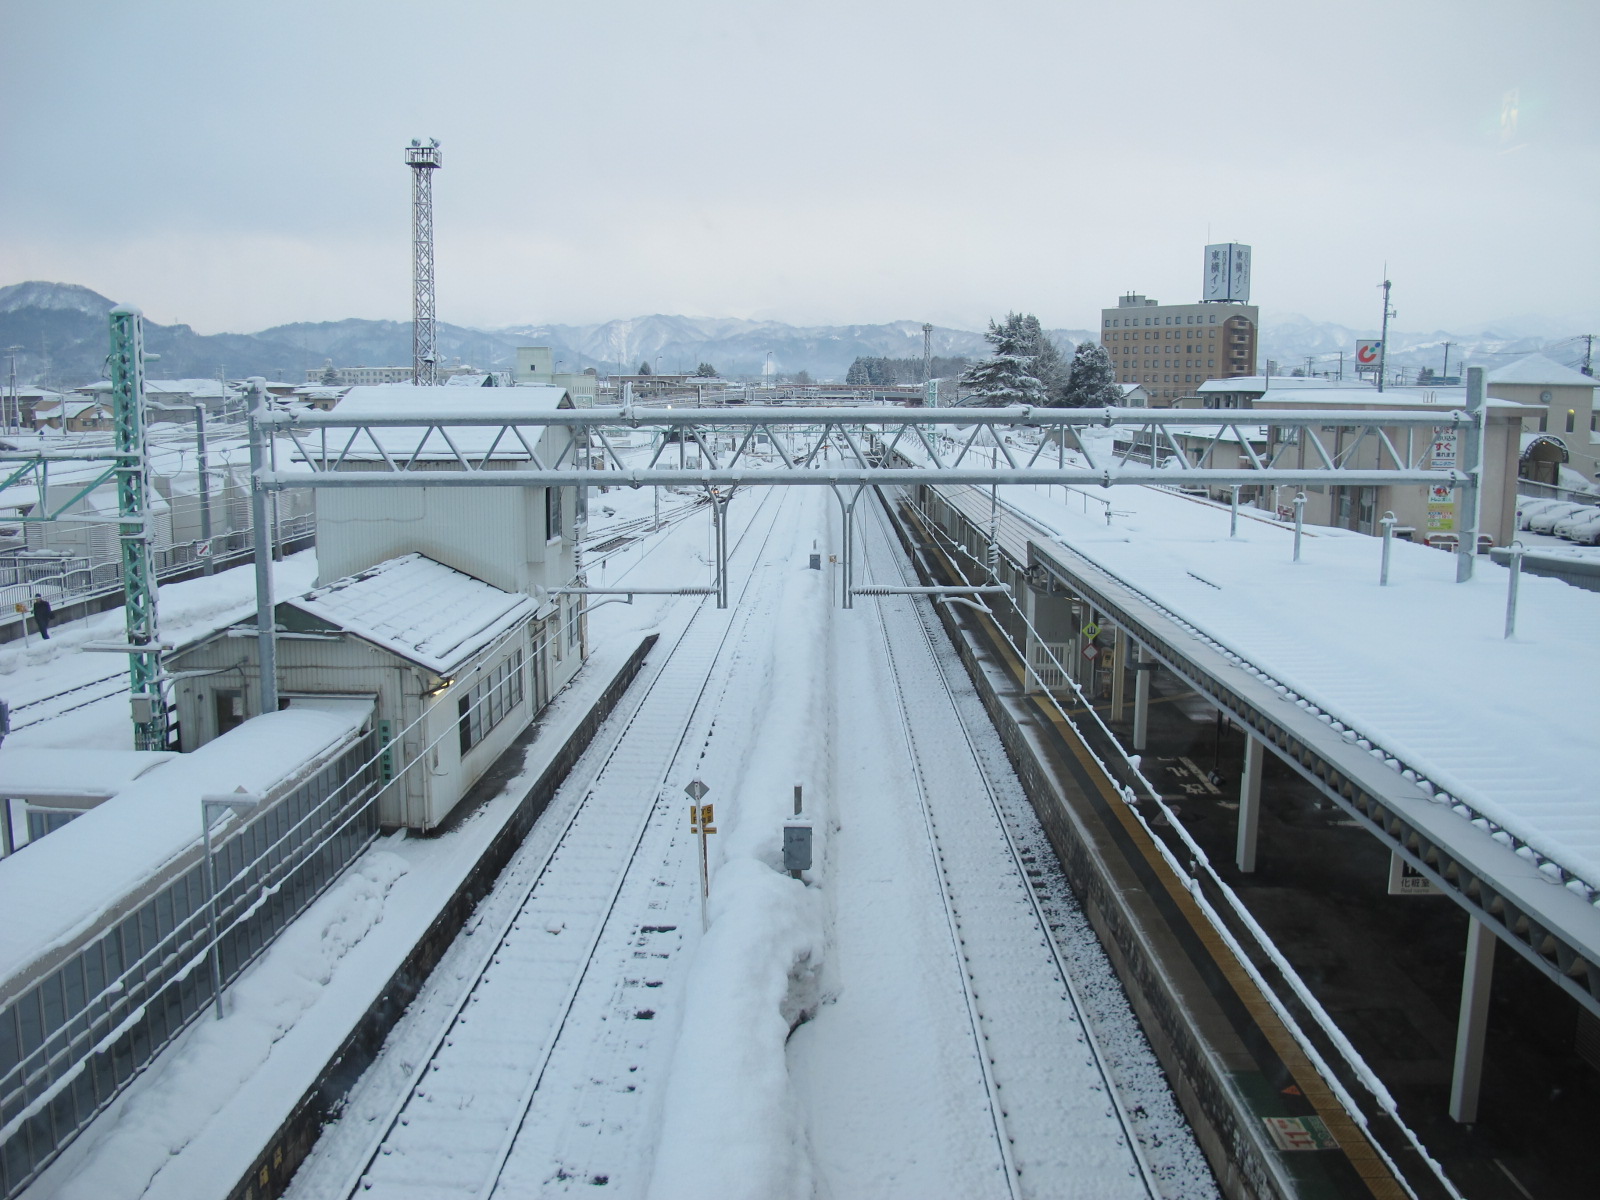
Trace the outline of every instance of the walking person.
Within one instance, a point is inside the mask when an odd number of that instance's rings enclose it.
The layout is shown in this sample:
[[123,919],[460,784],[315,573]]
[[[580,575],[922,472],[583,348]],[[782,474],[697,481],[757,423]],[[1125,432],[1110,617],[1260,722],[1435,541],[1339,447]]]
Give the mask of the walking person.
[[49,640],[49,626],[53,616],[52,606],[42,596],[35,594],[32,605],[32,613],[42,639]]

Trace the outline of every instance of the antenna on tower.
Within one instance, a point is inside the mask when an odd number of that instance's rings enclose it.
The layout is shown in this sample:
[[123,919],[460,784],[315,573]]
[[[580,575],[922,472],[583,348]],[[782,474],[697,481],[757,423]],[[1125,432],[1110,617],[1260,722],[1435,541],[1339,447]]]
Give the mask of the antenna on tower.
[[413,384],[432,385],[437,382],[437,353],[435,323],[434,258],[431,174],[443,164],[438,139],[430,139],[425,146],[416,138],[405,151],[407,165],[412,169],[413,247]]

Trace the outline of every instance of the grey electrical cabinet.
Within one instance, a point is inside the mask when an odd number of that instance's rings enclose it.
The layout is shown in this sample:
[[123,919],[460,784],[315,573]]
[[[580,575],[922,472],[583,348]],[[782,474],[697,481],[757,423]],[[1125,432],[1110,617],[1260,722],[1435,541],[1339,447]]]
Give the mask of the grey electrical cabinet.
[[786,824],[784,828],[784,866],[787,871],[803,871],[810,870],[812,866],[812,827],[809,822]]

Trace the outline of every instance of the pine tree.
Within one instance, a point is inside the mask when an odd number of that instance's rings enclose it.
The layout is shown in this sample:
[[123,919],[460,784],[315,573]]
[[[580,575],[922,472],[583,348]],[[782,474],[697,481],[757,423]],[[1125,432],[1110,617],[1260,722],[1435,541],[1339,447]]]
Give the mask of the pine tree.
[[641,376],[647,376],[653,373],[650,365],[648,361],[642,361],[639,366],[635,374]]
[[972,365],[962,374],[960,384],[976,392],[990,403],[1044,405],[1051,404],[1049,389],[1036,370],[1041,343],[1049,344],[1035,316],[1009,313],[1003,325],[992,321],[984,337],[996,348],[993,355]]
[[701,362],[697,367],[695,374],[696,377],[710,378],[718,378],[718,373],[715,367],[711,364],[707,362]]
[[1065,392],[1065,407],[1082,407],[1118,406],[1123,402],[1123,391],[1115,379],[1115,372],[1108,352],[1098,342],[1086,341],[1077,347],[1072,360]]
[[1043,383],[1030,372],[1032,359],[1028,356],[1005,353],[999,353],[973,364],[961,377],[961,385],[979,394],[986,402],[1001,405],[1012,404],[1045,405],[1047,398]]

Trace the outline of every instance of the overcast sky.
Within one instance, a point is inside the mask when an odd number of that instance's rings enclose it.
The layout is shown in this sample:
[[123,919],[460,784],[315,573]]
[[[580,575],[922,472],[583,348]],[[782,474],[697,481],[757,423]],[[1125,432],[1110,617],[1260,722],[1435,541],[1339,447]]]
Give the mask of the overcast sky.
[[923,319],[971,328],[1011,308],[1036,312],[1049,327],[1087,327],[1127,289],[1177,303],[1198,300],[1204,243],[1236,239],[1254,246],[1254,296],[1267,320],[1286,313],[1374,326],[1386,262],[1402,329],[1471,332],[1517,320],[1556,337],[1600,326],[1600,10],[1597,0],[1302,0],[1096,0],[590,0],[581,3],[376,0],[146,0],[0,0],[4,164],[0,171],[0,284],[38,278],[81,284],[202,332],[252,331],[285,321],[410,317],[409,179],[401,151],[413,136],[441,140],[445,167],[434,176],[439,319],[461,324],[579,323],[658,312],[838,323]]

